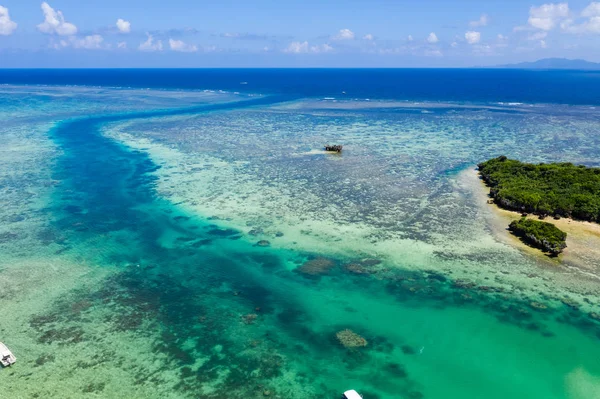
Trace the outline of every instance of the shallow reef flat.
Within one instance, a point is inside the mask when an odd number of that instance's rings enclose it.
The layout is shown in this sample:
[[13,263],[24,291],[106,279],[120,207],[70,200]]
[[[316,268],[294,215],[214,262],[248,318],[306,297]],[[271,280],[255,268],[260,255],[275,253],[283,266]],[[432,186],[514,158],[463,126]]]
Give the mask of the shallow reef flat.
[[[107,128],[105,134],[149,153],[153,160],[162,167],[157,171],[160,194],[196,213],[212,216],[217,222],[246,232],[252,238],[269,240],[272,246],[318,252],[338,256],[374,256],[404,268],[425,269],[432,268],[461,277],[486,279],[533,288],[525,275],[540,271],[537,260],[522,256],[496,240],[496,235],[490,234],[489,221],[473,197],[479,182],[465,183],[460,171],[472,168],[485,154],[507,148],[525,156],[524,148],[536,148],[525,155],[533,159],[555,158],[565,153],[582,162],[593,163],[587,145],[594,146],[600,138],[593,134],[594,117],[568,107],[550,112],[545,106],[511,105],[502,114],[500,105],[493,105],[491,110],[481,106],[412,104],[418,110],[429,110],[431,114],[407,114],[394,103],[384,102],[386,111],[373,113],[370,102],[347,102],[351,112],[331,108],[331,101],[301,101],[274,106],[268,109],[235,111],[218,115],[179,116]],[[319,143],[346,142],[342,156],[318,153]],[[576,290],[580,279],[576,272],[562,274],[556,283]],[[548,134],[559,144],[567,136],[564,147],[543,145]],[[578,127],[558,135],[558,130],[568,123]],[[598,290],[593,281],[580,291]]]
[[[596,281],[589,275],[523,252],[500,239],[464,172],[506,145],[535,160],[567,155],[577,162],[594,163],[597,123],[590,114],[569,109],[526,111],[432,107],[409,113],[397,109],[371,110],[354,103],[351,110],[314,106],[313,101],[229,103],[232,95],[220,97],[134,90],[104,113],[100,105],[116,94],[105,88],[101,94],[70,95],[53,87],[53,101],[43,101],[46,88],[28,89],[39,104],[21,111],[28,122],[0,129],[1,137],[13,137],[8,157],[0,161],[1,190],[10,198],[0,212],[4,240],[0,244],[0,313],[15,316],[0,325],[0,337],[20,358],[15,368],[0,370],[0,386],[25,397],[184,398],[334,398],[347,388],[357,389],[367,398],[499,398],[589,399],[600,393],[600,312]],[[56,90],[67,103],[78,95],[94,113],[90,118],[40,116],[70,106],[56,99]],[[345,144],[341,156],[316,152],[327,142]],[[524,150],[531,143],[538,143],[538,153]],[[4,102],[12,99],[10,90],[0,94]],[[24,141],[30,143],[26,153],[17,146]]]

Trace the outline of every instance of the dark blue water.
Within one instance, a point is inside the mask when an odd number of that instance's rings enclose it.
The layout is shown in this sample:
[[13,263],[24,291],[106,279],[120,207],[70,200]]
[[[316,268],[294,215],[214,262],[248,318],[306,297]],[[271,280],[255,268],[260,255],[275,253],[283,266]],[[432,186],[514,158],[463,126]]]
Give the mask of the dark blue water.
[[480,69],[166,69],[7,69],[0,71],[0,84],[76,85],[173,89],[205,89],[288,95],[295,97],[342,96],[343,91],[348,98],[358,98],[441,101],[551,103],[581,105],[600,105],[600,72],[588,71],[544,71]]

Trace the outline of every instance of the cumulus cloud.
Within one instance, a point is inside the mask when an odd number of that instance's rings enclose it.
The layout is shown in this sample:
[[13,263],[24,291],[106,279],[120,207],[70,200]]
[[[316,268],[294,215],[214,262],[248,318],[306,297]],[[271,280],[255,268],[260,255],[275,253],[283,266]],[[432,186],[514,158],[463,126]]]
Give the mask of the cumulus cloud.
[[534,41],[541,40],[546,38],[548,34],[546,31],[541,31],[529,35],[528,38],[528,40]]
[[585,34],[587,33],[596,34],[600,33],[600,2],[591,2],[581,13],[581,17],[588,19],[577,24],[573,19],[568,19],[561,23],[561,27],[565,32],[577,34]]
[[149,33],[146,33],[147,36],[147,40],[139,45],[139,50],[142,51],[161,51],[163,50],[163,46],[162,41],[158,40],[159,41],[155,41],[153,36]]
[[307,41],[303,41],[305,42],[292,42],[285,50],[284,48],[284,52],[289,53],[307,53],[308,51],[309,45]]
[[321,44],[323,45],[312,46],[311,48],[311,52],[316,53],[326,53],[330,52],[334,50],[334,48],[328,44]]
[[92,35],[86,36],[82,38],[76,38],[72,37],[71,40],[72,45],[74,48],[89,49],[102,49],[102,44],[104,40],[102,36],[96,34]]
[[169,39],[169,44],[170,48],[172,51],[183,52],[197,52],[198,50],[197,46],[188,44],[180,40],[177,40]]
[[489,22],[489,18],[488,15],[484,14],[483,13],[479,19],[475,21],[472,21],[468,24],[472,27],[478,27],[487,26]]
[[96,34],[94,35],[90,35],[83,37],[70,36],[70,37],[55,42],[53,40],[49,46],[55,49],[60,49],[70,47],[77,49],[96,50],[106,48],[102,45],[105,39],[100,35]]
[[409,42],[414,40],[413,36],[412,35],[408,35],[407,39]]
[[480,42],[481,38],[481,33],[479,32],[473,31],[469,31],[465,33],[465,37],[466,41],[470,44],[476,44]]
[[69,36],[77,34],[77,27],[73,24],[65,21],[65,19],[61,11],[56,11],[47,3],[43,1],[41,8],[45,19],[43,23],[37,25],[38,30],[43,33],[50,34],[56,34],[62,36]]
[[10,19],[9,11],[7,7],[0,6],[0,35],[8,36],[12,34],[17,27],[17,23],[16,23]]
[[600,17],[600,2],[592,2],[582,11],[581,16],[584,17],[590,17],[588,18],[596,17]]
[[130,33],[131,29],[131,23],[122,19],[118,19],[116,23],[116,26],[120,33]]
[[569,16],[569,8],[567,3],[554,3],[550,4],[544,4],[538,7],[532,6],[530,9],[530,15],[527,23],[532,27],[546,31],[552,30],[557,24],[559,22]]
[[594,34],[600,34],[600,16],[598,17],[593,17],[582,23],[578,24],[573,24],[572,20],[567,21],[563,24],[561,26],[564,31],[568,33],[579,34],[587,34],[585,33]]
[[371,34],[367,34],[362,38],[365,40],[372,41],[374,40],[374,36]]
[[355,38],[355,34],[349,29],[341,29],[338,33],[338,34],[333,37],[333,39],[338,40],[351,40]]
[[437,43],[439,40],[437,36],[434,32],[431,32],[428,37],[427,40],[428,43],[433,44]]
[[333,51],[333,47],[328,44],[310,46],[308,42],[304,41],[305,42],[292,42],[287,48],[283,50],[286,53],[298,54],[307,53],[325,53]]

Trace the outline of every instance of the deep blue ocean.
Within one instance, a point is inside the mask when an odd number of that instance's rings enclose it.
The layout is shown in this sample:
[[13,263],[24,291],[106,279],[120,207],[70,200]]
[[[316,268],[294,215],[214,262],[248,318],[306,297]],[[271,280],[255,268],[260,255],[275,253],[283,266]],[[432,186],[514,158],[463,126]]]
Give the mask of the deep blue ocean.
[[168,89],[206,89],[282,95],[293,97],[342,96],[353,98],[442,101],[554,103],[578,105],[600,105],[600,71],[552,71],[496,69],[6,69],[0,71],[0,84],[67,85],[99,86]]

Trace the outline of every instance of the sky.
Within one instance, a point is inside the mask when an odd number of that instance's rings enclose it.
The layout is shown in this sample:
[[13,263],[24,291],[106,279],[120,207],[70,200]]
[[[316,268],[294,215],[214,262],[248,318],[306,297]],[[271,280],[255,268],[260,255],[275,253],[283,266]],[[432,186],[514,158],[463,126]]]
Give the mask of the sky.
[[552,57],[581,58],[600,63],[600,2],[580,1],[553,3],[517,0],[394,0],[227,0],[209,1],[185,0],[50,0],[43,2],[33,0],[0,0],[0,67],[337,67],[462,67],[498,65]]

